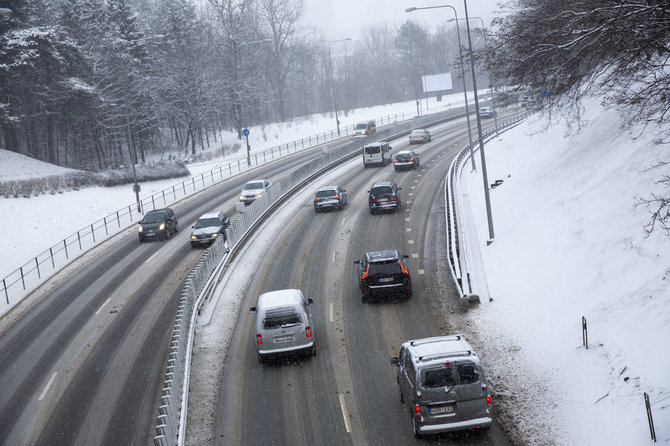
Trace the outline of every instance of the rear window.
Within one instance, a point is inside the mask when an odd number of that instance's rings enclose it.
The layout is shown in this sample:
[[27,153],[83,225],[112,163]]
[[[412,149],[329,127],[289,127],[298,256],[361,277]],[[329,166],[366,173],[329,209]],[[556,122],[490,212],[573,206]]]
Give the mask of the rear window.
[[458,364],[457,367],[457,373],[459,377],[459,384],[473,384],[478,382],[480,378],[478,368],[473,364]]
[[368,146],[364,148],[366,154],[376,154],[380,153],[380,147],[378,146]]
[[374,196],[379,196],[384,195],[393,194],[393,190],[391,186],[378,186],[371,189],[371,194]]
[[392,274],[402,272],[398,260],[387,260],[389,261],[369,263],[369,275],[384,274]]
[[316,197],[319,198],[332,197],[337,195],[337,194],[336,190],[322,190],[324,191],[319,191],[316,193]]
[[266,314],[266,316],[263,320],[263,327],[266,329],[273,329],[292,326],[299,325],[302,321],[300,315],[296,312],[290,311],[292,312],[282,312],[278,314]]
[[421,130],[413,130],[411,133],[412,136],[419,136],[423,135],[423,131]]
[[450,387],[455,385],[452,367],[443,366],[443,367],[427,369],[422,372],[421,380],[423,388],[431,388]]
[[396,159],[401,160],[410,160],[412,156],[410,154],[406,153],[398,153],[396,157]]

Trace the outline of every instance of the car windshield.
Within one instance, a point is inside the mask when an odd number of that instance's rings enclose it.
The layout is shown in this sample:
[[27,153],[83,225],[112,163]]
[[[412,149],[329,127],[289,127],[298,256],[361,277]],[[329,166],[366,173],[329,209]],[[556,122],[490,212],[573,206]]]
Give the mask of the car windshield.
[[368,154],[375,154],[380,153],[380,147],[378,146],[367,146],[369,147],[365,147],[365,153]]
[[220,226],[220,220],[217,218],[204,218],[197,220],[194,226],[194,229],[204,228],[211,227],[216,227]]
[[358,130],[363,130],[367,129],[367,124],[361,123],[358,124],[357,123],[355,129]]
[[440,368],[427,369],[422,372],[422,384],[424,388],[431,388],[450,387],[455,385],[452,368],[450,367],[438,367]]
[[246,190],[248,190],[263,189],[264,185],[263,182],[248,182],[244,188]]
[[396,157],[397,159],[402,160],[408,160],[412,158],[411,154],[407,153],[398,153]]
[[376,186],[378,187],[374,187],[371,191],[371,194],[374,196],[388,195],[393,194],[393,190],[391,186]]
[[161,222],[165,222],[166,218],[164,213],[160,212],[162,213],[152,213],[146,214],[141,223],[148,224]]
[[317,192],[316,195],[317,198],[322,198],[336,196],[337,194],[337,192],[335,190],[331,189],[327,190],[322,190]]
[[369,263],[369,275],[384,274],[392,274],[397,273],[401,271],[400,266],[397,260],[388,260],[388,261]]

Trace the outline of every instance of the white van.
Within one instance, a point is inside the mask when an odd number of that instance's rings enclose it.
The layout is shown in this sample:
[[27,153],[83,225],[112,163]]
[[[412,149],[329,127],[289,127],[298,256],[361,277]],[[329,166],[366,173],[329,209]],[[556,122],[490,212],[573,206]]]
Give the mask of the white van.
[[363,147],[363,159],[364,167],[366,168],[371,165],[376,165],[383,166],[392,161],[391,148],[387,142],[378,142],[376,143],[370,144]]
[[305,352],[311,355],[316,354],[312,324],[312,319],[310,306],[314,303],[312,298],[306,299],[301,291],[297,289],[284,289],[265,293],[260,295],[256,306],[249,308],[251,312],[256,314],[256,339],[255,339],[259,362],[263,363],[266,358],[273,355],[296,352]]

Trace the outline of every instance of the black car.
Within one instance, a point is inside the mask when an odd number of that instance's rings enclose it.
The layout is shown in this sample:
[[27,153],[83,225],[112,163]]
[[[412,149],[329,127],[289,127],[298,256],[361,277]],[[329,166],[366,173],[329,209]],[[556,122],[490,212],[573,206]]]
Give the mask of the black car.
[[171,208],[164,208],[147,212],[144,217],[139,223],[138,233],[140,243],[150,239],[161,239],[165,240],[169,239],[172,234],[178,232],[178,222],[174,212]]
[[359,286],[361,290],[362,302],[367,303],[371,297],[388,296],[401,296],[405,298],[410,298],[412,294],[411,276],[405,262],[408,257],[407,255],[400,256],[397,250],[385,250],[366,253],[363,259],[354,261],[354,264],[358,265],[359,271]]
[[191,246],[193,247],[210,245],[220,238],[225,238],[225,230],[230,224],[228,216],[223,212],[213,212],[202,215],[195,223],[192,227],[191,238]]
[[391,210],[392,211],[397,211],[400,206],[400,198],[398,192],[401,188],[396,185],[393,181],[385,181],[374,183],[369,191],[369,205],[370,213],[373,214],[379,211]]
[[416,152],[409,150],[398,152],[394,158],[394,169],[397,171],[408,168],[411,169],[417,169],[420,165],[420,161],[419,156]]

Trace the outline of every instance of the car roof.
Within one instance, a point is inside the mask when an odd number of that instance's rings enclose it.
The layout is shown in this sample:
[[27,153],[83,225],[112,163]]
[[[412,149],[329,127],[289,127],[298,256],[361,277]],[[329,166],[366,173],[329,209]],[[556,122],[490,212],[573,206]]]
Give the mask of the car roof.
[[202,215],[198,218],[198,220],[203,219],[215,218],[219,218],[221,212],[209,212],[211,213],[206,213]]
[[395,183],[393,183],[393,181],[388,180],[390,181],[382,181],[373,183],[371,187],[372,188],[380,186],[390,186]]
[[473,349],[460,333],[456,335],[444,336],[426,338],[408,341],[403,344],[411,352],[414,363],[438,364],[444,362],[446,358],[452,359],[468,359],[473,361],[479,363],[479,359]]
[[398,260],[400,256],[397,250],[383,250],[379,251],[375,251],[366,253],[366,258],[369,263],[382,262],[392,260]]
[[160,208],[162,209],[157,209],[146,212],[145,215],[150,214],[163,213],[167,213],[172,212],[172,209],[170,208]]
[[264,293],[259,296],[257,306],[259,308],[266,308],[264,309],[281,307],[293,305],[301,303],[301,298],[302,294],[300,290],[296,289],[285,289],[283,290],[277,290]]

